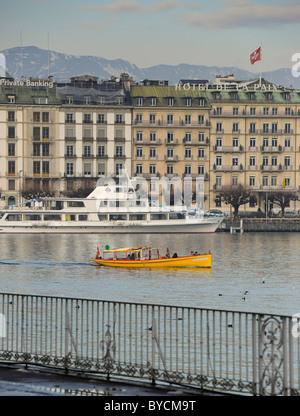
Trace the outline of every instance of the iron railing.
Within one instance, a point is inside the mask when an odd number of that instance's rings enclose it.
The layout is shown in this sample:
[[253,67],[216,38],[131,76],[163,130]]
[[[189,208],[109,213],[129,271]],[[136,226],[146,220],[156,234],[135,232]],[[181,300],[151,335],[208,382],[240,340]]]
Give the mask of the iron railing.
[[300,343],[298,335],[299,318],[264,314],[160,305],[42,296],[1,293],[0,298],[0,311],[2,319],[2,330],[0,340],[0,361],[53,367],[61,369],[94,372],[108,376],[119,376],[193,386],[203,390],[216,390],[226,392],[236,392],[253,395],[300,395]]

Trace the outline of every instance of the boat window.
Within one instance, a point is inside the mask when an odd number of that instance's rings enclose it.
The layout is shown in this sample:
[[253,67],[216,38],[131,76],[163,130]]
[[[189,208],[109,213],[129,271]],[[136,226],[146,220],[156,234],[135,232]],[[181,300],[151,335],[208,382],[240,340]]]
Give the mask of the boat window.
[[146,215],[144,214],[132,214],[130,215],[129,216],[129,220],[133,221],[138,220],[144,220],[146,219]]
[[151,258],[154,259],[158,259],[159,255],[158,249],[151,249]]
[[0,219],[2,219],[4,214],[0,214]]
[[22,221],[22,215],[20,214],[10,214],[4,219],[7,221]]
[[124,201],[112,200],[111,202],[110,200],[109,206],[112,207],[126,207],[126,201]]
[[120,215],[113,214],[109,215],[109,220],[114,221],[120,220],[125,221],[127,220],[127,216],[125,215]]
[[79,215],[78,218],[79,221],[87,221],[88,217],[87,215],[83,214],[81,215]]
[[40,221],[41,219],[41,215],[31,214],[27,214],[23,217],[25,217],[25,221]]
[[115,252],[115,259],[122,260],[126,259],[126,254],[128,253],[124,252]]
[[166,220],[167,218],[167,214],[151,214],[151,220]]
[[185,217],[185,213],[181,213],[171,212],[169,213],[169,217],[170,221],[172,219],[184,219]]
[[107,221],[107,215],[104,215],[98,214],[98,217],[100,221]]
[[107,207],[108,203],[108,201],[106,200],[101,200],[100,203],[100,207]]
[[149,260],[149,250],[147,247],[146,249],[142,249],[142,254],[141,259],[144,260]]
[[112,252],[104,252],[103,254],[103,258],[107,260],[113,260],[114,258],[114,253]]
[[66,214],[65,219],[66,217],[66,221],[76,221],[76,215],[70,214]]
[[74,208],[75,207],[84,207],[84,202],[82,201],[69,201],[68,203],[68,207]]
[[45,214],[44,216],[44,220],[47,221],[47,220],[50,221],[59,221],[61,220],[61,216],[60,215],[52,214]]

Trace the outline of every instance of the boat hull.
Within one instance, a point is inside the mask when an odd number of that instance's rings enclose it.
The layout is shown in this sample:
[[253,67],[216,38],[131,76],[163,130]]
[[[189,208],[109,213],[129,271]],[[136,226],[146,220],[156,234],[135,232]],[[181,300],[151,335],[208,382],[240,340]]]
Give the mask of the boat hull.
[[212,258],[212,254],[202,254],[204,255],[188,256],[182,257],[152,260],[118,260],[96,259],[90,259],[95,263],[102,266],[122,268],[159,268],[172,267],[176,268],[185,267],[211,268]]
[[202,222],[178,223],[173,225],[170,221],[168,224],[143,224],[135,225],[121,223],[123,224],[101,224],[85,223],[78,225],[68,223],[64,224],[58,223],[36,224],[29,225],[18,222],[7,224],[0,224],[0,234],[9,234],[7,233],[20,234],[28,233],[35,234],[46,234],[50,233],[75,234],[116,234],[161,234],[163,233],[168,234],[175,233],[173,234],[183,233],[187,234],[210,233],[214,233],[220,224],[221,220],[213,222],[204,221]]

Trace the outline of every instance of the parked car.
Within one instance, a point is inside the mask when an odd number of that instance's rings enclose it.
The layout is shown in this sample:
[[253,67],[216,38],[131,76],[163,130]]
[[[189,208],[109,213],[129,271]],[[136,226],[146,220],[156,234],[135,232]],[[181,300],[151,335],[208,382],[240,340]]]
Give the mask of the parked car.
[[290,209],[285,209],[284,212],[284,217],[297,217],[299,216],[298,213]]
[[241,218],[264,218],[266,214],[261,211],[239,211],[238,216]]
[[218,215],[227,215],[227,214],[222,212],[221,210],[217,209],[212,209],[208,211],[207,210],[207,214]]

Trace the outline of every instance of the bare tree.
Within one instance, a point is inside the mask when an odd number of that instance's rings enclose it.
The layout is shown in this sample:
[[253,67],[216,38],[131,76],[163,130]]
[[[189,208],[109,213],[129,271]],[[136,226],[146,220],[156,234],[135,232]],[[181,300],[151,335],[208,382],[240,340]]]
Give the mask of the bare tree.
[[236,185],[223,186],[222,190],[218,192],[217,198],[218,198],[225,202],[225,204],[230,204],[234,209],[234,217],[236,218],[238,215],[238,211],[240,206],[246,204],[250,202],[251,195],[248,189],[244,186],[240,184]]
[[289,206],[289,202],[298,200],[298,196],[297,196],[296,192],[282,191],[278,191],[272,193],[268,195],[268,198],[271,202],[276,204],[280,206],[282,214],[282,216],[284,216],[284,212],[286,207]]

